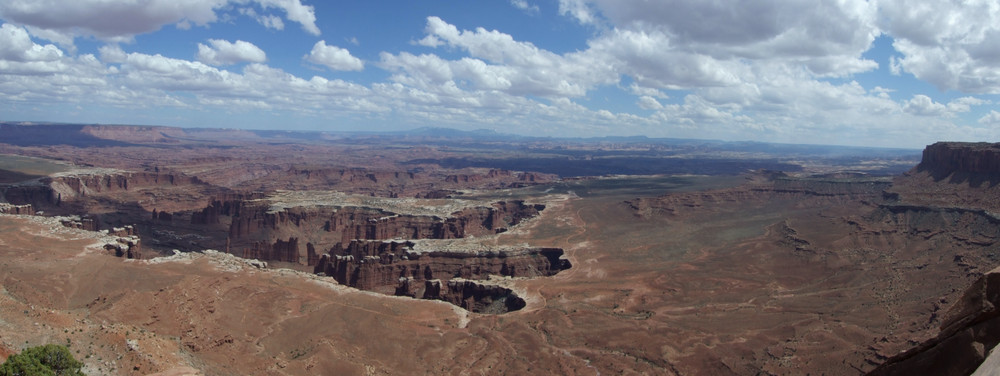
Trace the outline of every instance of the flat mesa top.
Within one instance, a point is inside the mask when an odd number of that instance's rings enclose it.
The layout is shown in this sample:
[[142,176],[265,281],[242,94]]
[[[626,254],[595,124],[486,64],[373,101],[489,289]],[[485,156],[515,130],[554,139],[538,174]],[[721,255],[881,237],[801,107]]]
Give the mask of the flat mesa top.
[[260,200],[270,203],[269,212],[277,212],[288,208],[309,206],[324,207],[346,207],[350,206],[380,209],[403,215],[417,215],[446,217],[455,212],[469,207],[484,206],[490,206],[492,201],[482,200],[452,199],[386,198],[344,193],[335,191],[295,191],[279,190],[267,198]]

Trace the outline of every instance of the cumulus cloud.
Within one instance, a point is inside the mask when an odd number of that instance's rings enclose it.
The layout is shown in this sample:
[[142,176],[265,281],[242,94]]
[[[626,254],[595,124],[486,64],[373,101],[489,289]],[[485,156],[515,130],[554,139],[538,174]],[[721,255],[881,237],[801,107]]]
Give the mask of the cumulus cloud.
[[[900,80],[921,79],[944,89],[974,94],[1000,92],[1000,50],[988,42],[1000,39],[998,7],[984,0],[971,0],[959,8],[943,0],[901,5],[892,0],[822,2],[769,0],[723,4],[693,0],[559,0],[557,11],[592,32],[577,50],[555,52],[500,30],[458,27],[438,17],[428,17],[423,32],[413,30],[417,51],[383,51],[375,64],[390,73],[388,80],[365,85],[320,77],[301,77],[265,64],[268,55],[250,42],[210,39],[200,44],[193,60],[125,51],[118,43],[168,25],[203,26],[244,16],[272,30],[283,30],[287,22],[298,23],[309,35],[320,35],[313,9],[296,0],[146,0],[141,6],[125,0],[85,0],[70,2],[13,0],[0,3],[0,17],[11,23],[0,26],[0,93],[6,102],[78,101],[127,106],[236,107],[267,111],[291,110],[298,114],[363,113],[370,117],[388,114],[415,124],[502,125],[511,131],[536,134],[540,124],[551,135],[645,134],[655,136],[868,144],[927,142],[950,135],[995,136],[1000,116],[995,110],[966,126],[955,125],[976,108],[992,102],[970,95],[947,101],[932,93],[901,92],[855,83],[855,74],[872,70],[879,65],[864,56],[880,33],[895,41],[886,68]],[[366,64],[346,49],[320,41],[302,59],[334,71],[363,70]],[[628,97],[612,110],[583,99],[607,88]],[[77,56],[71,44],[80,35],[107,41],[95,54]],[[511,6],[533,14],[538,7],[530,0],[510,0]]]
[[230,42],[223,40],[211,39],[208,41],[211,47],[200,43],[198,45],[197,60],[210,65],[229,65],[244,62],[252,62],[261,63],[266,61],[266,56],[265,52],[253,44],[245,41],[239,40],[235,42]]
[[985,0],[966,1],[960,5],[944,0],[932,0],[914,4],[886,0],[880,4],[880,27],[894,38],[893,47],[903,55],[897,61],[900,69],[911,73],[919,79],[928,81],[942,90],[956,90],[967,93],[1000,93],[1000,50],[996,42],[1000,37],[1000,8],[995,1]]
[[51,44],[43,46],[33,42],[25,29],[20,27],[5,23],[0,28],[0,59],[9,61],[20,62],[54,61],[60,59],[63,55],[62,51],[57,47]]
[[[450,46],[467,51],[470,57],[454,61],[447,61],[434,56],[423,55],[417,58],[410,54],[402,53],[396,56],[389,54],[382,54],[382,65],[388,69],[405,72],[418,81],[426,79],[438,84],[440,80],[463,79],[476,84],[478,89],[491,90],[503,90],[515,95],[560,96],[584,96],[588,90],[602,84],[613,84],[620,79],[611,65],[598,61],[598,57],[586,51],[576,52],[561,55],[541,49],[529,42],[516,41],[512,36],[498,31],[481,28],[474,30],[461,30],[437,17],[428,17],[426,29],[427,35],[416,43],[429,47]],[[440,74],[445,69],[456,76],[446,77]],[[394,79],[403,79],[400,75]]]
[[283,10],[289,20],[299,23],[306,32],[313,35],[320,35],[321,32],[315,23],[316,19],[314,9],[312,6],[302,4],[300,0],[252,0],[265,8],[275,8]]
[[904,110],[909,113],[922,116],[942,116],[948,114],[947,106],[933,101],[930,97],[921,94],[913,95],[913,98],[908,101],[904,107]]
[[991,103],[988,101],[973,97],[964,97],[958,98],[946,104],[934,102],[929,96],[918,94],[905,103],[903,110],[914,115],[925,116],[952,117],[959,113],[971,111],[971,107]]
[[978,123],[985,125],[995,126],[1000,125],[1000,113],[995,110],[991,110],[988,114],[982,117],[978,121]]
[[983,99],[968,96],[964,97],[958,98],[948,103],[947,106],[948,110],[952,112],[967,112],[971,111],[971,106],[978,106],[992,103],[991,102]]
[[331,45],[327,45],[325,41],[321,40],[315,44],[309,54],[304,57],[307,61],[317,64],[325,66],[333,70],[348,71],[359,71],[364,68],[364,64],[359,58],[352,56],[350,52],[346,49]]
[[867,71],[878,67],[875,62],[862,58],[861,54],[869,49],[879,31],[875,23],[877,8],[875,3],[858,0],[818,3],[807,0],[774,0],[728,3],[687,0],[652,2],[641,0],[564,0],[560,2],[560,11],[588,24],[598,14],[606,18],[614,27],[617,34],[656,35],[662,42],[658,46],[674,51],[685,51],[722,60],[735,59],[782,60],[806,67],[818,75],[839,76]]
[[91,36],[110,41],[127,41],[139,34],[148,33],[173,24],[183,27],[191,24],[202,26],[215,22],[219,19],[218,13],[231,4],[253,3],[265,9],[275,8],[285,12],[287,19],[301,24],[303,29],[310,34],[319,35],[320,31],[316,25],[313,7],[301,4],[301,0],[150,0],[139,2],[128,0],[80,0],[76,1],[44,0],[11,0],[0,2],[0,17],[9,21],[32,27],[35,34],[53,41],[71,39],[77,36]]
[[663,108],[662,104],[661,104],[654,98],[650,96],[641,96],[639,99],[638,106],[643,109],[648,110],[658,110]]

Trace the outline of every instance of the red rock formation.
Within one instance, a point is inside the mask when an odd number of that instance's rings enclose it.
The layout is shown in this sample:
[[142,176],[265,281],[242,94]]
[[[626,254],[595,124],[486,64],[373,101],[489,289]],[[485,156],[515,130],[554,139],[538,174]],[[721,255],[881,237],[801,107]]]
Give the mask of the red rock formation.
[[2,198],[7,202],[17,205],[31,205],[35,208],[42,208],[51,205],[60,205],[61,197],[48,186],[40,184],[33,184],[31,185],[19,185],[4,187],[2,190]]
[[1000,174],[1000,143],[973,143],[939,142],[925,147],[921,162],[916,169],[920,171],[930,171],[942,177],[955,173]]
[[1000,211],[1000,144],[980,143],[961,143],[949,142],[930,145],[924,150],[923,159],[919,165],[899,178],[891,189],[887,190],[887,198],[912,204],[947,207],[964,207]]
[[473,312],[488,314],[499,314],[518,310],[524,308],[526,303],[511,290],[500,286],[479,283],[467,280],[450,280],[443,284],[440,280],[430,280],[425,282],[425,293],[422,299],[432,299],[446,301]]
[[15,205],[4,203],[0,203],[0,214],[28,215],[35,215],[35,212],[33,206],[29,204],[21,205]]
[[116,241],[105,244],[104,249],[117,257],[122,257],[130,259],[142,259],[142,254],[141,250],[140,239],[136,236],[125,236],[123,237],[118,237]]
[[126,225],[128,226],[116,227],[108,230],[108,234],[112,236],[124,237],[133,236],[138,236],[138,232],[135,227],[131,225]]
[[[230,215],[229,237],[230,249],[235,249],[237,255],[247,254],[263,260],[279,260],[270,257],[270,252],[281,238],[295,237],[320,249],[330,249],[339,244],[348,244],[354,240],[421,239],[451,239],[492,234],[502,232],[526,219],[537,216],[545,205],[526,204],[522,201],[498,202],[488,207],[472,207],[453,213],[448,219],[433,216],[401,215],[379,209],[360,207],[296,207],[274,212],[269,211],[269,206],[252,202],[245,202],[229,204],[216,201],[196,217],[199,223],[223,215]],[[319,259],[302,252],[293,262],[301,259],[312,265]],[[290,261],[294,259],[282,253],[281,260]]]
[[64,219],[60,221],[63,226],[67,227],[80,229],[90,231],[100,231],[100,222],[96,218],[88,217],[84,217],[80,218]]
[[262,242],[264,241],[253,242],[250,247],[246,247],[240,248],[238,253],[232,250],[229,251],[243,258],[261,260],[268,260],[290,262],[297,263],[301,262],[299,253],[298,238],[290,238],[286,241],[278,239],[274,243]]
[[63,200],[67,199],[66,194],[82,196],[95,193],[125,191],[138,188],[151,187],[185,185],[205,185],[198,178],[179,174],[175,174],[148,172],[121,172],[123,173],[105,174],[75,175],[62,176],[51,178],[43,178],[41,182],[57,188],[54,189],[64,195]]
[[1000,267],[982,276],[967,289],[962,296],[949,310],[941,326],[940,333],[934,338],[925,342],[910,350],[890,358],[868,375],[915,375],[919,374],[936,375],[967,375],[976,370],[1000,340]]
[[345,248],[337,246],[321,257],[314,268],[315,272],[334,277],[339,283],[357,288],[383,292],[402,291],[409,295],[409,289],[400,286],[409,278],[409,283],[435,279],[447,281],[453,278],[484,279],[491,275],[517,277],[551,276],[570,267],[569,261],[560,258],[564,250],[556,248],[531,248],[485,252],[454,252],[448,251],[414,252],[412,242],[376,241],[354,240]]

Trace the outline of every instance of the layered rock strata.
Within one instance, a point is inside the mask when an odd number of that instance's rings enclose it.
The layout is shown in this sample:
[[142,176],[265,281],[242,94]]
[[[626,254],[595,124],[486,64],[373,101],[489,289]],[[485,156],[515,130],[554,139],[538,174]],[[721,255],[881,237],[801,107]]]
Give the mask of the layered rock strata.
[[356,288],[390,294],[426,299],[444,300],[476,312],[503,312],[523,308],[523,302],[508,289],[472,281],[487,279],[491,276],[518,277],[532,277],[551,276],[571,266],[568,260],[562,259],[563,250],[556,248],[527,248],[480,252],[440,251],[415,251],[413,242],[403,241],[380,241],[354,240],[345,247],[335,247],[330,252],[319,257],[314,272],[332,277],[342,284]]
[[309,255],[308,248],[329,251],[339,246],[345,249],[352,240],[425,239],[453,239],[501,233],[529,218],[536,216],[545,206],[538,204],[527,204],[522,201],[497,202],[488,207],[483,206],[466,208],[453,213],[446,218],[430,215],[399,214],[382,209],[350,206],[294,207],[274,212],[269,205],[253,201],[214,201],[211,206],[192,216],[192,223],[213,224],[225,222],[219,218],[229,218],[227,252],[246,257],[315,265],[315,254]]
[[939,142],[928,146],[924,149],[921,163],[917,167],[917,171],[930,171],[941,177],[957,173],[968,173],[977,174],[1000,175],[1000,143],[971,143],[949,142]]
[[22,205],[15,205],[4,203],[0,203],[0,214],[28,215],[35,215],[35,211],[32,205],[28,204]]

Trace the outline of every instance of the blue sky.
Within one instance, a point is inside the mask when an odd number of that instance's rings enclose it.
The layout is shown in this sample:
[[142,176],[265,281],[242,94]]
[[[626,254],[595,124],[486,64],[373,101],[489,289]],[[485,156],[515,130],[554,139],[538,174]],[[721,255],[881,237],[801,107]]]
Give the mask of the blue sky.
[[0,5],[0,120],[161,125],[220,128],[389,131],[434,126],[545,136],[645,136],[920,148],[937,140],[999,141],[1000,129],[1000,4],[994,1],[924,1],[917,3],[887,0],[823,2],[800,0],[723,3],[694,0],[554,0],[319,2],[303,0],[1,0]]

